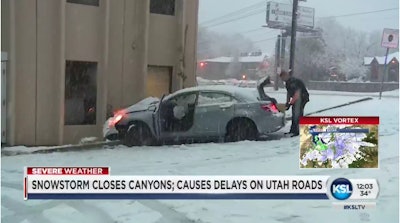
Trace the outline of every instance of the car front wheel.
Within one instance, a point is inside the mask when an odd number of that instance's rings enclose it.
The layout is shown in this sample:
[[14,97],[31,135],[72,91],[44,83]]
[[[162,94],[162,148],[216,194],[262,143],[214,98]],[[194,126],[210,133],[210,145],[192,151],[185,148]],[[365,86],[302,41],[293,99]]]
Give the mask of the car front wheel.
[[129,147],[136,146],[151,145],[153,142],[152,135],[149,128],[144,124],[132,124],[128,130],[125,136],[124,141],[124,145],[128,146]]

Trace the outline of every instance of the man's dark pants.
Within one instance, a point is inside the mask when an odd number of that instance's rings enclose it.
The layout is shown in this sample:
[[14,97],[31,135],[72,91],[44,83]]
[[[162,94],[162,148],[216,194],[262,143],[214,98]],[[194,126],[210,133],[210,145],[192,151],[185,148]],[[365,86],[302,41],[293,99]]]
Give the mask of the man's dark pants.
[[292,122],[290,130],[290,132],[296,135],[300,134],[299,133],[299,124],[300,116],[301,118],[304,114],[304,108],[307,102],[307,101],[298,100],[295,104],[292,105]]

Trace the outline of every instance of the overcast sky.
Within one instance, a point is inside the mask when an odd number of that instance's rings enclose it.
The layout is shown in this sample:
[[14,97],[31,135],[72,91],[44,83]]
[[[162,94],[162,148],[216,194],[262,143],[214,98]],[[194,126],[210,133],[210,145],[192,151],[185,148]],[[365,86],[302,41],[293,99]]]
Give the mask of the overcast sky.
[[[267,1],[253,0],[200,0],[199,17],[199,24],[204,26],[211,30],[223,33],[241,33],[257,43],[254,43],[262,50],[271,53],[274,47],[274,38],[280,31],[267,28],[256,30],[266,23],[266,14],[265,10]],[[396,10],[372,13],[360,15],[341,17],[335,18],[342,24],[355,29],[365,31],[382,30],[385,28],[394,28],[398,29],[399,25],[399,0],[307,0],[307,2],[300,2],[298,5],[315,8],[315,17],[337,16],[344,15],[368,12],[386,9],[397,8]],[[218,20],[211,23],[203,23],[255,4],[260,3],[259,7],[250,9],[247,13],[239,14],[245,16],[250,14],[254,15],[216,26],[211,26],[225,20]],[[291,0],[274,0],[277,2],[291,4]],[[253,32],[245,33],[250,30]]]

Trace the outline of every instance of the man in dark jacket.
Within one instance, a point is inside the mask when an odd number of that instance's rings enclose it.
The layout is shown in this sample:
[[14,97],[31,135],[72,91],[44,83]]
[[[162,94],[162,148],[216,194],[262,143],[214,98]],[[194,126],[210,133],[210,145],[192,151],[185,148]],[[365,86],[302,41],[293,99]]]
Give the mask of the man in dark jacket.
[[307,90],[303,81],[297,78],[293,77],[286,71],[282,71],[280,74],[281,79],[285,82],[285,85],[287,90],[286,111],[292,106],[292,122],[290,130],[287,134],[291,134],[292,137],[299,135],[299,120],[304,114],[304,108],[307,102],[309,102],[309,94]]

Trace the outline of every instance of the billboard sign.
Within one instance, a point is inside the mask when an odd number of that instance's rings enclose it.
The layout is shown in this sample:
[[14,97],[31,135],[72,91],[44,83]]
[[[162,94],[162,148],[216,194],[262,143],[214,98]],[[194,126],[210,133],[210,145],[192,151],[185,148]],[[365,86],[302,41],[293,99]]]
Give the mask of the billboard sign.
[[[292,19],[292,4],[286,4],[275,2],[269,1],[271,2],[267,2],[267,11],[266,22],[268,27],[282,29],[286,28],[291,27]],[[297,27],[301,30],[302,28],[309,29],[314,29],[314,20],[315,12],[314,8],[305,7],[299,6],[298,8]]]
[[383,32],[381,46],[387,48],[397,48],[399,43],[399,30],[397,29],[389,29],[385,28]]

